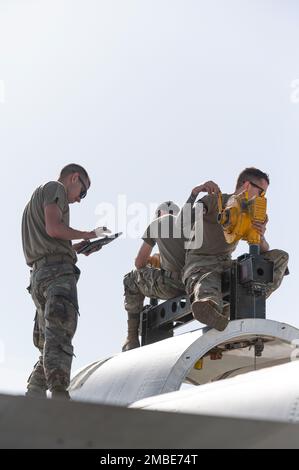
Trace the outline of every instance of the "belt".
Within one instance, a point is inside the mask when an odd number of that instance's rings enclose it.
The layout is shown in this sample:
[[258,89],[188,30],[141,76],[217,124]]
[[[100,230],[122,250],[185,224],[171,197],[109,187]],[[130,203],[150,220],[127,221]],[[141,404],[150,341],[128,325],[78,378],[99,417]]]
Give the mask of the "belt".
[[63,254],[59,255],[48,255],[34,262],[32,266],[35,270],[45,265],[65,264],[68,263],[75,264],[75,260],[74,259],[71,255],[66,255],[68,254],[62,255]]
[[174,280],[181,280],[181,273],[177,272],[170,272],[163,269],[162,270],[161,269],[162,273],[165,277],[166,277],[170,278]]

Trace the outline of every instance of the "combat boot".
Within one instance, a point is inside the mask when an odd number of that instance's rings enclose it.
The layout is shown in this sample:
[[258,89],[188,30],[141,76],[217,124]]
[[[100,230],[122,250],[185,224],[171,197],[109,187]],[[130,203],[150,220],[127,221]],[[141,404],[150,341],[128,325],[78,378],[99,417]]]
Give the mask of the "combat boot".
[[227,317],[219,312],[217,308],[217,304],[211,300],[206,300],[195,300],[192,304],[192,310],[194,318],[200,322],[209,326],[209,327],[217,329],[219,331],[223,331],[226,327],[229,321]]
[[139,328],[140,318],[140,314],[129,314],[128,312],[128,321],[127,319],[128,327],[128,333],[127,338],[123,346],[122,345],[122,350],[123,352],[140,347],[139,336],[138,338]]

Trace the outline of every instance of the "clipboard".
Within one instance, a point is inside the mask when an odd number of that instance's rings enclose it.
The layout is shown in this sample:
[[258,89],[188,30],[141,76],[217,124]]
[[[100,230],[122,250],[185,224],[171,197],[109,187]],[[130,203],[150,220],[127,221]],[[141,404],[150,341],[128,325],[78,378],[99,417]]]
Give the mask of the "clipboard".
[[119,232],[96,240],[92,242],[88,242],[76,252],[79,254],[85,254],[95,249],[100,249],[105,245],[110,243],[121,235],[122,235],[123,232]]

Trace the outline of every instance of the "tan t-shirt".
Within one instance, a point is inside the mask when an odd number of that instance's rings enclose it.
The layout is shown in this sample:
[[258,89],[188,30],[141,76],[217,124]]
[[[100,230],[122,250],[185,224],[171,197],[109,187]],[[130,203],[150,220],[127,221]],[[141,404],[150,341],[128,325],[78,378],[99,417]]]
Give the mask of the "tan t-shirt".
[[142,238],[146,243],[153,247],[157,244],[158,246],[161,258],[161,268],[167,271],[172,272],[180,273],[185,263],[185,258],[184,239],[176,236],[176,231],[174,230],[175,216],[169,214],[153,220],[145,232]]
[[77,260],[76,254],[72,247],[71,241],[56,239],[49,236],[46,231],[44,209],[45,205],[56,203],[62,212],[62,221],[69,227],[69,206],[66,191],[63,184],[57,181],[50,181],[36,189],[24,210],[22,221],[22,239],[23,247],[26,263],[30,266],[39,259],[51,254],[66,254],[72,256],[75,263]]
[[[186,254],[186,261],[184,271],[184,278],[194,272],[196,272],[196,266],[198,262],[199,256],[206,255],[230,255],[235,250],[237,243],[228,244],[225,239],[222,226],[217,222],[218,212],[218,200],[217,195],[208,195],[199,200],[204,205],[203,226],[203,242],[200,248],[188,250]],[[222,202],[224,207],[231,195],[223,194],[223,198]]]

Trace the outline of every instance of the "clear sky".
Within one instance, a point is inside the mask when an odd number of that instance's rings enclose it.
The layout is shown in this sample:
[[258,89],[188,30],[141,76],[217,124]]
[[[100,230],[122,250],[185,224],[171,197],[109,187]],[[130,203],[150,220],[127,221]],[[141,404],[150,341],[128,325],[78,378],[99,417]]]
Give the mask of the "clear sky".
[[[299,327],[297,300],[298,266],[298,219],[299,83],[299,5],[295,0],[46,0],[0,0],[0,144],[2,200],[1,248],[0,392],[24,393],[27,378],[39,356],[32,343],[34,306],[25,288],[29,282],[29,272],[22,253],[20,230],[22,212],[35,187],[56,177],[66,163],[75,162],[84,165],[92,177],[92,186],[87,198],[71,207],[71,227],[92,230],[99,222],[99,204],[108,203],[117,206],[119,195],[126,198],[129,207],[127,221],[132,223],[132,204],[148,205],[171,199],[182,205],[194,186],[212,178],[225,193],[233,191],[237,175],[245,166],[256,166],[270,174],[271,184],[267,193],[270,219],[266,235],[271,247],[286,249],[290,254],[290,275],[267,303],[267,317]],[[82,272],[78,286],[81,315],[74,341],[75,355],[72,372],[88,363],[118,353],[126,335],[126,316],[123,306],[122,278],[132,267],[140,242],[137,238],[122,238],[90,257],[80,259],[78,264]],[[246,243],[241,243],[236,254],[247,251]],[[119,215],[125,224],[125,212],[122,208]],[[140,235],[145,227],[137,226]]]

